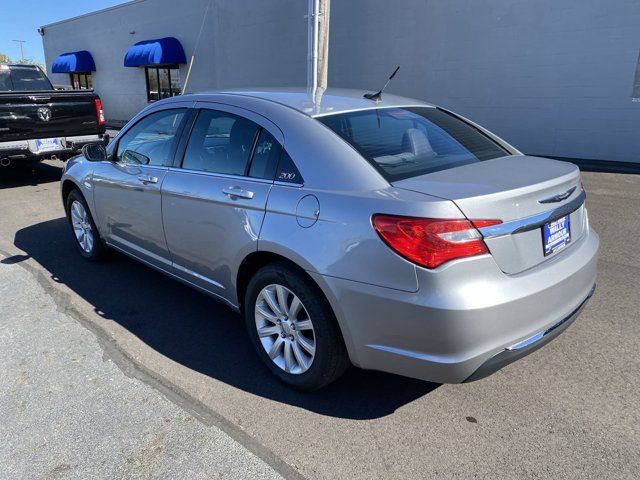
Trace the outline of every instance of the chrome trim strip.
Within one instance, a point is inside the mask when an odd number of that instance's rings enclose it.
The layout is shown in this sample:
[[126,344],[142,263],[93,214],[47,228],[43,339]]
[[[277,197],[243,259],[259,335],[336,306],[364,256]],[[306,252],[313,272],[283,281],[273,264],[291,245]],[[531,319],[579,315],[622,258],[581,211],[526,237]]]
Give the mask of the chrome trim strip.
[[273,185],[281,186],[297,188],[301,188],[305,185],[303,183],[285,182],[277,180],[275,180]]
[[177,167],[168,167],[168,171],[172,172],[187,173],[197,175],[226,179],[244,181],[267,184],[272,184],[275,182],[273,180],[254,177],[219,173],[215,172],[203,171],[183,168]]
[[491,226],[484,227],[479,229],[484,238],[490,238],[519,233],[534,230],[541,227],[545,224],[556,219],[564,216],[573,212],[582,206],[587,196],[583,189],[580,194],[573,200],[564,205],[552,210],[535,215]]
[[212,285],[220,289],[224,290],[225,288],[223,285],[209,278],[199,274],[178,264],[173,263],[173,267],[180,271],[196,278]]
[[[518,350],[538,341],[546,335],[547,331],[545,330],[534,335],[511,346],[506,348],[506,350],[511,351]],[[553,328],[562,324],[567,320],[563,320],[563,321],[557,324]]]

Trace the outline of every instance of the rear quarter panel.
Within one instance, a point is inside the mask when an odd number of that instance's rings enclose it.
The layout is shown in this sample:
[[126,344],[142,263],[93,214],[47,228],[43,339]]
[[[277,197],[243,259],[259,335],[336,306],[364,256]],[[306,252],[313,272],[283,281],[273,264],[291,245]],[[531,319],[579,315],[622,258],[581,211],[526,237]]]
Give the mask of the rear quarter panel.
[[[367,192],[338,192],[286,186],[275,184],[270,193],[267,210],[258,245],[259,250],[270,251],[287,257],[309,272],[415,293],[418,288],[415,266],[392,251],[378,236],[371,224],[371,218],[374,213],[385,213],[410,216],[453,218],[463,218],[461,213],[453,203],[424,195],[397,189],[391,187]],[[319,214],[316,220],[313,215],[297,209],[299,201],[307,195],[315,195],[319,204]]]

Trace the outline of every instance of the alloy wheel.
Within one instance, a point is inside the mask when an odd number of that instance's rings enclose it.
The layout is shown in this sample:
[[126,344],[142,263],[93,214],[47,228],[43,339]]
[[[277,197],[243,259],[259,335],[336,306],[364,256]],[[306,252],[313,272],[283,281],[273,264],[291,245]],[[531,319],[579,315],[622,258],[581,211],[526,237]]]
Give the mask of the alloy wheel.
[[88,213],[82,203],[76,200],[72,204],[70,209],[72,226],[77,240],[82,250],[88,254],[93,250],[94,240],[91,224]]
[[286,372],[293,374],[302,374],[310,368],[314,359],[316,347],[316,339],[312,320],[299,297],[286,287],[278,284],[270,284],[263,288],[256,299],[255,312],[255,323],[260,342],[273,363]]

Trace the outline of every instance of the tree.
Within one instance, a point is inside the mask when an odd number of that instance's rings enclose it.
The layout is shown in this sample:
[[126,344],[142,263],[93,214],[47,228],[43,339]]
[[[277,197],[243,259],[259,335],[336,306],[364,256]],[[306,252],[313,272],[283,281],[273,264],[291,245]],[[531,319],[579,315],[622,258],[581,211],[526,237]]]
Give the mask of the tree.
[[26,58],[25,59],[19,60],[14,63],[26,65],[35,65],[39,67],[44,71],[46,71],[46,66],[32,59]]
[[35,65],[39,67],[44,71],[46,71],[46,66],[32,59],[26,58],[19,60],[14,60],[9,56],[0,52],[0,63],[12,64]]

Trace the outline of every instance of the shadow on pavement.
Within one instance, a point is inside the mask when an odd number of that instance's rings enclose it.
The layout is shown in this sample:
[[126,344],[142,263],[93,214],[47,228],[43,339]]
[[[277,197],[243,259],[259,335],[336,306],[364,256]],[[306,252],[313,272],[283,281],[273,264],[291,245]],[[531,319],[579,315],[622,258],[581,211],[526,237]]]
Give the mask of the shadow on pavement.
[[18,231],[15,238],[15,245],[44,267],[55,281],[66,285],[92,305],[98,314],[121,325],[161,354],[189,368],[248,392],[325,415],[351,419],[371,419],[389,415],[398,408],[434,390],[439,385],[393,375],[351,368],[343,378],[319,392],[308,394],[292,391],[274,379],[261,363],[252,348],[239,315],[224,305],[120,254],[113,254],[106,262],[92,263],[86,261],[77,253],[64,217],[31,226]]
[[7,167],[0,167],[0,189],[12,188],[30,185],[32,186],[59,181],[61,177],[64,164],[59,161],[55,166],[47,163],[31,163],[23,165],[18,165]]

